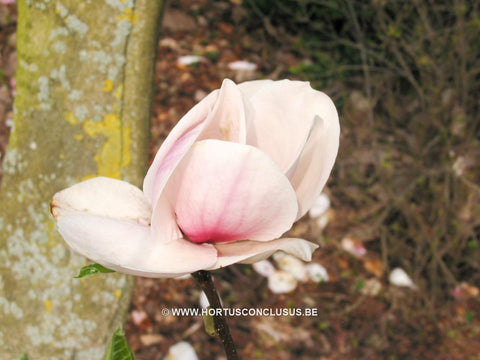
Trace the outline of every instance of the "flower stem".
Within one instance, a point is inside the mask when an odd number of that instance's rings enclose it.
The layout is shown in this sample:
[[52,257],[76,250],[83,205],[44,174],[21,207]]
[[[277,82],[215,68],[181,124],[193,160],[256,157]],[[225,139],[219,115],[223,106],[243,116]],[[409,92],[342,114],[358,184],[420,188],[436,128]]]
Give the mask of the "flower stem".
[[[223,315],[215,311],[215,315],[213,317],[215,327],[215,331],[222,343],[228,360],[239,360],[237,353],[226,319]],[[221,309],[222,307],[219,296],[214,286],[210,272],[201,270],[191,274],[194,279],[204,292],[212,309]]]

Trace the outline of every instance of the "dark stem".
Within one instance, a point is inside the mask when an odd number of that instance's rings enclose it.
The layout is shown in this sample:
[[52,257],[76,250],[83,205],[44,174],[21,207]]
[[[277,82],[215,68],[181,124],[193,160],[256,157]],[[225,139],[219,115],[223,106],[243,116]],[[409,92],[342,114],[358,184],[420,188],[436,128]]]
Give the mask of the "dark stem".
[[[239,360],[235,346],[235,345],[231,336],[228,325],[224,316],[215,312],[215,316],[213,316],[215,331],[222,343],[228,360]],[[204,292],[212,309],[222,309],[222,307],[219,296],[214,286],[210,272],[201,270],[191,274],[192,276]]]

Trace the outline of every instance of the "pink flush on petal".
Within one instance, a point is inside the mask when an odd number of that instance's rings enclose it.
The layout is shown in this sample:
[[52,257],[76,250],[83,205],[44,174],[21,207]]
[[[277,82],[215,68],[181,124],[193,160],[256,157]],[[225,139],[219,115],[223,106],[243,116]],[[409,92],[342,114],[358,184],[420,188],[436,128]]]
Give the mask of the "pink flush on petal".
[[291,227],[298,208],[295,193],[286,177],[266,154],[253,147],[236,143],[217,140],[204,140],[194,144],[176,168],[165,189],[176,215],[176,222],[185,235],[192,241],[198,243],[204,242],[221,243],[243,240],[269,241],[280,236]]
[[198,229],[195,233],[191,235],[190,240],[197,243],[209,242],[210,243],[224,243],[233,241],[237,241],[240,234],[229,231],[225,231],[225,229],[218,230],[210,228],[205,228],[203,229]]
[[189,147],[193,139],[197,137],[201,130],[201,125],[197,125],[180,137],[175,143],[170,150],[166,155],[159,167],[156,175],[154,187],[153,197],[156,201],[157,196],[162,190],[166,180],[168,179],[169,173],[179,160],[185,153],[185,149]]

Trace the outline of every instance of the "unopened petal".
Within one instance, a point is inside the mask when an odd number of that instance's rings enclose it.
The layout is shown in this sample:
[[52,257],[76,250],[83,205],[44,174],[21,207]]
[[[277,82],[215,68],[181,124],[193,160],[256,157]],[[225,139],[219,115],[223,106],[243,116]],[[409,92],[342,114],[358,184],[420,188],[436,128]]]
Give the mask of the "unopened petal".
[[210,94],[188,112],[172,130],[161,146],[154,159],[148,171],[143,184],[143,191],[152,204],[156,204],[162,190],[171,174],[182,158],[198,137],[203,129],[206,121],[215,103],[217,96],[217,91]]
[[318,93],[318,104],[321,109],[315,117],[315,122],[305,146],[296,162],[288,172],[288,175],[297,195],[299,203],[299,211],[297,219],[304,215],[310,208],[321,192],[327,181],[333,167],[338,152],[340,129],[337,112],[333,103],[326,95]]
[[313,253],[319,246],[303,239],[295,238],[282,238],[275,240],[266,242],[250,241],[240,241],[232,243],[222,244],[215,244],[218,254],[218,259],[212,269],[216,269],[230,265],[234,263],[254,263],[265,259],[269,257],[277,251],[281,250],[298,258],[304,261],[310,261]]
[[58,222],[58,230],[67,243],[77,252],[94,261],[108,268],[127,274],[149,277],[175,277],[210,267],[215,263],[217,252],[213,246],[205,244],[201,245],[191,243],[182,239],[166,244],[152,240],[150,227],[127,220],[120,220],[85,214],[75,214],[59,217]]
[[215,139],[241,143],[245,143],[246,136],[245,109],[242,93],[234,82],[228,79],[224,79],[222,86],[219,90],[215,105],[210,115],[207,123],[198,140],[211,139]]
[[203,139],[216,139],[244,143],[246,135],[244,107],[242,94],[234,83],[230,80],[226,79],[223,83],[221,88],[212,92],[185,115],[173,129],[160,148],[144,180],[143,190],[152,203],[156,203],[165,185],[173,171],[194,142]]
[[323,110],[317,102],[318,91],[312,89],[308,82],[303,82],[286,80],[276,81],[263,80],[243,83],[238,85],[243,93],[247,107],[247,143],[259,148],[270,156],[285,173],[296,160],[303,148],[313,124],[315,116]]
[[296,196],[287,178],[270,158],[260,150],[250,146],[215,140],[206,140],[196,143],[182,161],[171,178],[165,190],[175,211],[179,228],[194,242],[222,242],[248,239],[264,241],[278,238],[291,227],[297,211]]

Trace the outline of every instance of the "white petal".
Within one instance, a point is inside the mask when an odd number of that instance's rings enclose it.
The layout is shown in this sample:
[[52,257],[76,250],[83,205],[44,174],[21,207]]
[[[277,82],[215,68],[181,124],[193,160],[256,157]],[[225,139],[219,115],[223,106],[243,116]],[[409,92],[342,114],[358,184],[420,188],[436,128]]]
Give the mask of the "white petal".
[[182,341],[170,347],[169,351],[165,360],[198,360],[198,358],[194,349],[190,344],[184,341]]
[[205,62],[207,60],[204,57],[196,55],[186,55],[184,56],[180,56],[177,60],[177,64],[181,66],[187,66],[201,62]]
[[224,79],[222,86],[218,91],[218,96],[216,100],[215,105],[207,120],[207,124],[196,141],[207,139],[215,139],[240,143],[245,145],[246,137],[245,107],[242,93],[234,82],[228,79]]
[[257,69],[257,65],[254,63],[248,61],[242,60],[231,62],[228,64],[228,68],[235,71],[254,71]]
[[165,244],[176,241],[178,239],[184,237],[182,233],[177,224],[174,212],[166,196],[161,196],[156,206],[152,215],[151,224],[151,229],[153,238],[157,241]]
[[289,273],[284,271],[278,270],[268,277],[268,286],[270,290],[274,293],[279,294],[291,292],[295,289],[297,285],[297,281],[293,275]]
[[295,256],[305,261],[310,261],[313,251],[319,246],[306,240],[294,238],[283,238],[266,242],[250,241],[240,241],[231,243],[219,244],[215,244],[218,254],[218,259],[216,263],[211,269],[216,269],[227,266],[234,263],[254,263],[263,260],[267,258],[277,251],[280,250]]
[[64,215],[58,219],[58,230],[65,240],[74,250],[92,260],[109,268],[123,273],[148,277],[176,277],[212,266],[216,261],[216,251],[214,247],[206,244],[200,245],[189,242],[182,239],[166,244],[153,240],[151,234],[150,227],[139,224],[133,221],[125,220],[119,220],[87,214]]
[[340,128],[337,113],[332,101],[324,93],[317,93],[319,108],[318,115],[315,115],[315,121],[312,129],[304,148],[296,161],[288,171],[288,176],[297,194],[299,205],[299,211],[297,219],[304,215],[311,207],[325,185],[332,169],[338,152]]
[[306,268],[309,276],[312,281],[317,282],[327,282],[329,279],[328,273],[326,269],[321,265],[317,263],[311,263],[306,265]]
[[408,287],[412,289],[416,289],[416,286],[408,275],[403,269],[399,268],[395,268],[390,274],[389,276],[389,280],[391,284],[401,287]]
[[262,260],[260,261],[252,264],[253,269],[259,274],[265,277],[267,277],[271,275],[275,270],[275,268],[271,262],[267,260]]
[[321,193],[315,200],[311,207],[309,211],[309,215],[311,218],[315,218],[319,217],[325,213],[330,207],[331,203],[329,198],[325,193]]
[[243,93],[247,109],[247,143],[259,148],[270,156],[285,173],[294,164],[304,147],[316,117],[323,116],[324,108],[321,95],[325,95],[311,88],[307,82],[285,80],[273,82],[267,80],[247,82],[237,85]]
[[82,213],[120,219],[127,219],[136,221],[142,224],[150,224],[151,207],[141,190],[134,186],[126,182],[110,178],[102,177],[97,177],[79,183],[59,192],[54,195],[51,205],[52,214],[57,218],[67,215]]
[[360,290],[361,294],[363,294],[369,296],[377,296],[380,291],[382,287],[382,286],[379,280],[375,278],[371,278],[371,279],[366,280],[364,285]]
[[316,223],[320,230],[323,230],[329,223],[332,217],[333,212],[327,211],[327,212],[321,215],[320,217],[316,218],[315,224]]
[[278,252],[273,255],[273,257],[277,265],[280,269],[289,273],[294,276],[297,280],[302,281],[308,281],[308,273],[304,263],[300,260],[292,255],[286,254],[282,252]]
[[202,309],[207,309],[210,305],[210,304],[206,295],[204,291],[201,291],[200,296],[199,302]]
[[367,254],[367,251],[365,247],[361,241],[356,238],[355,238],[346,237],[341,240],[341,246],[344,250],[353,255],[359,257],[363,256]]
[[[205,309],[209,307],[210,305],[209,301],[204,291],[201,291],[200,296],[199,302],[201,307],[201,308]],[[220,297],[220,303],[223,307],[223,301]]]

